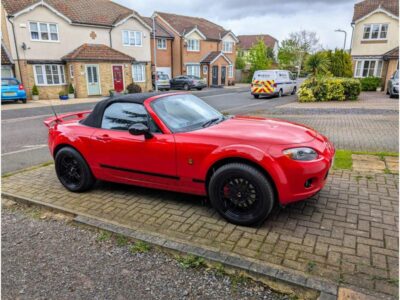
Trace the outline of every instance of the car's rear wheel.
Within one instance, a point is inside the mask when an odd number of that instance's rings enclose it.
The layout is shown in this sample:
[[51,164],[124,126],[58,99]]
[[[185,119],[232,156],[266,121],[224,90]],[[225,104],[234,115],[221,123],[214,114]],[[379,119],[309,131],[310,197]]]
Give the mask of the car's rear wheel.
[[27,99],[25,98],[26,99],[22,99],[22,103],[27,103]]
[[75,192],[83,192],[91,188],[95,182],[95,178],[92,174],[90,169],[86,162],[79,152],[74,149],[70,147],[65,147],[56,152],[55,163],[55,167],[58,178],[63,185],[70,191]]
[[195,88],[199,91],[200,91],[204,88]]
[[255,99],[259,99],[259,95],[253,95]]
[[283,92],[281,88],[278,93],[278,96],[279,98],[283,96]]
[[241,163],[230,163],[219,168],[212,176],[209,183],[208,190],[211,203],[216,210],[226,219],[230,222],[239,225],[247,226],[262,223],[272,210],[275,199],[272,185],[264,175],[254,167]]
[[295,95],[296,94],[297,88],[298,87],[294,87],[292,93],[290,94]]

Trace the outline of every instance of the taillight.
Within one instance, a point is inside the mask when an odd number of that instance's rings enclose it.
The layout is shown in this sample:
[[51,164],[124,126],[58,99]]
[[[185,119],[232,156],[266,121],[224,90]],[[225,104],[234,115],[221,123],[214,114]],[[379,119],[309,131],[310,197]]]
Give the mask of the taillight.
[[251,87],[253,87],[253,84],[251,82]]
[[273,86],[275,88],[278,86],[277,83],[274,83]]
[[19,84],[19,88],[17,89],[21,90],[24,90],[24,85],[23,84]]

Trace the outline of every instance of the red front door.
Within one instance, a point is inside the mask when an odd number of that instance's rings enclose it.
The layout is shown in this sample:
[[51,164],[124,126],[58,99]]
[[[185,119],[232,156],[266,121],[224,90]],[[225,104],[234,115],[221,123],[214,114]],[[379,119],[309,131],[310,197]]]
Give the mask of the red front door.
[[122,67],[123,66],[113,66],[113,73],[114,85],[114,89],[116,92],[120,92],[124,90]]

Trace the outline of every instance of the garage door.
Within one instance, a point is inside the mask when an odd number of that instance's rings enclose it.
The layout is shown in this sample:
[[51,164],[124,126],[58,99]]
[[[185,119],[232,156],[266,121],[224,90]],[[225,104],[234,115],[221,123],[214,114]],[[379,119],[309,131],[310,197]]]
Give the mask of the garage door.
[[157,67],[157,72],[161,72],[168,75],[170,79],[171,77],[171,68],[169,67]]

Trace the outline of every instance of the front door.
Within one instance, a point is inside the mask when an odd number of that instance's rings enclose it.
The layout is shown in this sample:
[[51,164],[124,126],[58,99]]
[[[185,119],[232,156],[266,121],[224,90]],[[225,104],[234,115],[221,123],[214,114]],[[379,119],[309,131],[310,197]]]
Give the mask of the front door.
[[226,75],[226,68],[227,67],[223,66],[221,68],[221,85],[225,85]]
[[99,95],[101,94],[99,78],[99,70],[98,65],[86,65],[86,72],[88,91],[88,95]]
[[212,69],[212,85],[218,85],[218,66],[213,66]]
[[124,90],[123,75],[123,70],[122,66],[114,66],[112,67],[113,71],[114,89],[117,92],[121,92]]
[[[176,164],[175,141],[173,134],[162,134],[154,122],[150,120],[147,112],[142,104],[117,102],[107,107],[104,112],[101,128],[97,129],[91,137],[91,146],[93,149],[92,157],[95,162],[96,173],[100,175],[101,179],[106,179],[110,177],[117,181],[135,183],[142,185],[149,183],[154,187],[167,188],[172,185],[176,185],[178,181]],[[128,132],[129,127],[136,123],[143,123],[150,127],[154,137],[147,138],[143,135],[133,135]]]

